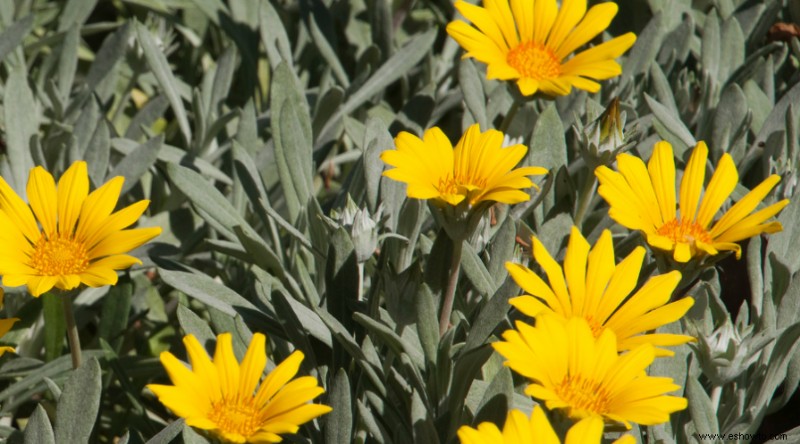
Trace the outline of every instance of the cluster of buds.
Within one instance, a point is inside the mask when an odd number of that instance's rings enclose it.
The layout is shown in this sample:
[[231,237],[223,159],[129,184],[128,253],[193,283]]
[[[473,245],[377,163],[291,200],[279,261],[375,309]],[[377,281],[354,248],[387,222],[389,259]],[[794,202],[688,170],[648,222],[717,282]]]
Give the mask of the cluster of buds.
[[343,227],[350,235],[353,242],[357,260],[360,263],[366,262],[373,254],[377,248],[381,236],[378,235],[379,226],[379,222],[383,212],[382,203],[378,208],[375,214],[371,216],[367,209],[361,209],[348,194],[344,208],[331,210],[330,216],[326,221],[332,229]]
[[698,339],[695,344],[689,344],[694,350],[704,374],[716,385],[721,386],[734,380],[744,372],[759,358],[761,350],[775,338],[765,332],[754,334],[753,325],[749,325],[731,322],[730,317],[726,317],[724,323],[708,335],[703,334],[698,326],[691,322],[687,323],[690,334]]
[[626,134],[625,130],[626,118],[626,112],[620,110],[620,101],[615,97],[601,115],[596,118],[589,117],[589,123],[584,126],[581,122],[577,122],[574,127],[580,141],[581,148],[580,153],[586,163],[593,170],[600,165],[610,165],[618,154],[627,150],[633,145],[633,139],[636,134],[636,130],[631,130]]
[[800,172],[797,167],[798,166],[795,160],[795,156],[790,151],[789,155],[782,155],[769,158],[769,164],[770,174],[776,174],[782,177],[774,192],[776,197],[785,198],[790,198],[792,197],[800,179]]

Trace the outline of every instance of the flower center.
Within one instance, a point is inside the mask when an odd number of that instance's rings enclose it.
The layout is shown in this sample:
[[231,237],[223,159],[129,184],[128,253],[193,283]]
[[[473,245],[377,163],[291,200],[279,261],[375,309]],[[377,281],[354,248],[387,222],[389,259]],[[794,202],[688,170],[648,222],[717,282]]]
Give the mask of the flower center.
[[602,323],[600,323],[593,319],[593,316],[587,315],[584,317],[590,327],[593,336],[596,340],[600,335],[606,328]]
[[31,266],[44,276],[61,276],[81,273],[87,269],[89,264],[89,259],[86,248],[83,242],[75,240],[70,236],[63,236],[57,233],[48,237],[43,234],[34,247],[34,251],[31,260]]
[[657,231],[657,234],[667,237],[676,243],[687,243],[691,244],[697,241],[708,243],[712,242],[711,236],[705,228],[694,222],[687,220],[682,220],[674,219],[662,225]]
[[440,193],[445,194],[453,195],[454,194],[459,194],[459,187],[454,178],[449,176],[443,178],[439,178],[438,189]]
[[574,410],[589,412],[593,414],[603,414],[608,411],[609,399],[609,395],[599,382],[584,379],[579,376],[574,376],[566,375],[560,384],[555,387],[555,391],[558,396]]
[[255,407],[252,396],[247,400],[231,399],[224,398],[212,404],[212,410],[207,417],[216,424],[218,429],[223,432],[237,434],[248,437],[256,433],[262,424],[260,416],[260,409]]
[[518,71],[523,77],[530,78],[537,80],[545,80],[557,77],[561,74],[561,64],[552,51],[540,43],[529,41],[520,44],[507,53],[507,63]]

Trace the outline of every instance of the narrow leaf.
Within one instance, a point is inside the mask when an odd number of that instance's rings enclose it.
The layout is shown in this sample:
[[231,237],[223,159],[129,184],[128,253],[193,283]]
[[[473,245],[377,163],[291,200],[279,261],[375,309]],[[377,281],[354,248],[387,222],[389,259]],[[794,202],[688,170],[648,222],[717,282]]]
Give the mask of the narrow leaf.
[[164,54],[157,46],[155,41],[146,26],[138,22],[135,26],[138,40],[141,46],[148,64],[168,99],[177,119],[182,134],[187,144],[190,144],[192,140],[192,134],[184,105],[179,93],[176,80],[167,60]]

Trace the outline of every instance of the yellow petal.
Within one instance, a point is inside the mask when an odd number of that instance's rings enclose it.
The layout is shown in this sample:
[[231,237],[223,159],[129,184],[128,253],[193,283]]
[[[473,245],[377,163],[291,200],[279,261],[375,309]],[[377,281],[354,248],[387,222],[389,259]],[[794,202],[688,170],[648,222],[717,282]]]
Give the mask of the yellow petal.
[[705,229],[722,205],[734,190],[739,179],[738,173],[732,157],[726,152],[721,158],[705,192],[697,216],[696,223]]
[[84,245],[91,249],[99,242],[107,237],[110,233],[118,232],[123,229],[130,226],[135,223],[147,208],[150,202],[149,200],[142,200],[128,206],[112,214],[105,219],[100,227],[93,231],[87,232],[84,241]]
[[564,261],[564,270],[572,306],[574,312],[579,313],[583,312],[585,304],[586,294],[586,281],[587,261],[590,248],[589,244],[577,228],[573,225],[571,232]]
[[640,206],[640,210],[653,226],[660,226],[667,221],[663,220],[658,202],[647,170],[643,162],[637,157],[625,154],[617,156],[619,172],[623,175],[633,191]]
[[273,397],[285,385],[295,376],[304,357],[304,354],[298,350],[296,350],[276,367],[273,371],[269,373],[262,383],[256,395],[256,405],[263,405]]
[[512,14],[508,0],[487,0],[483,2],[487,12],[498,25],[503,34],[508,47],[513,47],[519,44],[519,40],[516,29],[516,25]]
[[590,93],[597,93],[600,89],[600,84],[591,80],[582,77],[570,75],[564,75],[560,77],[567,81],[574,87],[578,89],[584,90]]
[[181,387],[153,384],[147,386],[158,398],[161,403],[176,415],[184,418],[201,417],[207,414],[208,403],[200,403],[202,398],[196,395],[196,393]]
[[[609,327],[614,326],[615,331],[621,331],[633,323],[637,319],[649,311],[654,309],[660,307],[668,301],[681,279],[681,273],[674,270],[666,274],[655,276],[651,278],[622,306],[612,315],[607,324]],[[667,322],[675,321],[674,319]]]
[[206,392],[210,401],[213,402],[220,399],[222,395],[219,381],[220,381],[218,372],[205,349],[191,333],[182,338],[192,367],[192,371],[196,376],[199,381],[203,381],[206,385]]
[[508,48],[502,32],[496,23],[484,8],[462,1],[455,2],[456,9],[494,43],[499,49]]
[[[723,243],[728,243],[735,242],[759,235],[762,233],[770,234],[782,231],[782,226],[780,222],[775,221],[757,225],[741,224],[733,227],[727,231],[716,240]],[[736,255],[738,259],[740,253]]]
[[555,96],[568,95],[571,91],[572,84],[566,79],[560,77],[556,78],[539,80],[539,90],[546,94],[551,96]]
[[582,73],[585,66],[591,66],[600,63],[613,61],[627,51],[636,42],[636,36],[632,33],[628,33],[580,52],[562,64],[562,72],[566,74],[577,74]]
[[518,86],[522,95],[527,96],[533,95],[539,88],[539,82],[531,78],[523,77],[518,80],[517,83]]
[[445,31],[467,51],[464,57],[472,57],[479,61],[488,64],[492,61],[499,58],[504,59],[506,54],[500,46],[490,38],[477,29],[462,21],[455,21],[448,24]]
[[604,323],[618,308],[636,286],[638,282],[642,264],[646,253],[644,248],[639,246],[635,248],[633,252],[620,262],[613,271],[607,287],[601,296],[597,295],[598,301],[593,304],[592,311],[588,311],[583,314],[593,314],[593,317],[597,322]]
[[537,262],[543,269],[547,275],[550,285],[564,310],[564,316],[570,317],[573,312],[573,308],[568,290],[567,289],[562,269],[556,261],[552,257],[542,243],[536,237],[532,238],[533,244],[533,255]]
[[8,318],[6,319],[0,319],[0,337],[4,336],[4,335],[10,331],[13,326],[19,319],[17,318]]
[[124,177],[118,176],[113,178],[97,189],[88,195],[81,208],[76,235],[76,239],[87,239],[90,234],[102,229],[107,219],[116,206],[124,181]]
[[[545,301],[550,308],[560,313],[565,313],[565,309],[559,300],[548,285],[536,274],[528,268],[516,263],[506,262],[506,268],[512,278],[524,291]],[[527,313],[530,317],[535,315]]]
[[84,201],[88,195],[89,187],[89,182],[86,162],[82,161],[75,161],[59,179],[57,192],[58,198],[58,224],[59,232],[63,234],[73,234]]
[[94,259],[128,252],[144,244],[159,235],[162,232],[160,227],[143,228],[131,229],[113,232],[100,241],[100,242],[89,250],[88,254],[90,259]]
[[25,203],[5,181],[1,176],[0,178],[0,208],[2,211],[12,223],[31,243],[35,243],[40,237],[40,232],[30,208]]
[[600,416],[591,416],[578,422],[569,429],[566,436],[565,444],[584,444],[600,442],[603,433],[604,423]]
[[587,300],[591,305],[587,304],[584,314],[595,312],[600,305],[600,300],[615,270],[615,258],[612,237],[609,230],[603,230],[600,237],[591,251],[588,256],[587,281],[587,286],[586,290]]
[[533,41],[543,43],[550,32],[558,14],[558,8],[555,0],[537,0],[533,2],[534,11],[533,14],[533,29],[534,27]]
[[241,365],[239,393],[246,394],[250,394],[254,393],[258,383],[260,381],[267,363],[266,350],[265,352],[266,337],[260,333],[255,333],[249,345]]
[[733,226],[741,221],[750,214],[775,186],[780,181],[780,177],[776,175],[771,175],[752,190],[745,195],[742,199],[735,204],[715,223],[710,232],[711,238],[716,238]]
[[40,222],[45,233],[49,236],[56,234],[57,222],[57,197],[55,181],[52,176],[42,166],[37,166],[31,170],[27,185],[26,191],[31,208],[39,222]]
[[579,47],[588,42],[606,29],[618,10],[617,3],[607,2],[596,5],[589,9],[581,21],[567,36],[556,49],[555,54],[557,58],[563,59]]
[[547,40],[547,46],[551,48],[556,48],[560,46],[570,33],[584,16],[586,12],[586,0],[562,0],[560,9]]
[[676,219],[675,167],[672,147],[668,142],[660,141],[655,144],[651,157],[648,163],[648,170],[659,207],[662,220],[666,222]]
[[[708,152],[706,144],[701,140],[695,147],[687,164],[680,186],[680,215],[682,220],[691,221],[695,220],[697,206],[703,189],[707,156]],[[680,262],[685,262],[689,259],[683,260],[678,259],[676,249],[676,260]],[[681,257],[685,257],[682,250]]]
[[533,39],[534,35],[534,10],[533,1],[529,0],[510,0],[511,9],[516,23],[519,36],[521,41],[527,41]]
[[642,206],[639,202],[629,184],[621,174],[612,170],[605,166],[601,166],[594,170],[600,184],[598,188],[598,192],[608,203],[610,207],[609,216],[617,222],[630,229],[637,230],[642,230],[646,232],[654,232],[656,228],[653,224],[652,218],[648,215],[643,215],[641,210]]
[[213,361],[220,379],[220,384],[223,397],[229,398],[252,396],[252,391],[248,393],[246,392],[242,393],[238,391],[240,374],[239,364],[233,352],[232,339],[232,334],[227,332],[218,335]]

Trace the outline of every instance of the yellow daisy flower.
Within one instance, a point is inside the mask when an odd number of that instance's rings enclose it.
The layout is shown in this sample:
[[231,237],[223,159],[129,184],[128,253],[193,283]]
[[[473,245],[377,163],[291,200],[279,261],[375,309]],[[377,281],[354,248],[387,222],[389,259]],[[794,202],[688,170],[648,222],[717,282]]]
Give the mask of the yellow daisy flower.
[[[4,335],[10,331],[13,326],[19,319],[17,318],[8,318],[6,319],[0,319],[0,337],[4,336]],[[10,346],[0,346],[0,357],[6,352],[15,352],[15,348]],[[4,292],[2,288],[0,288],[0,310],[3,306]]]
[[687,408],[686,398],[664,395],[681,388],[669,378],[648,376],[644,370],[656,359],[652,344],[643,344],[622,355],[617,354],[616,337],[611,329],[605,329],[596,339],[585,319],[574,317],[565,322],[554,315],[545,312],[536,317],[536,327],[517,321],[517,330],[507,330],[503,335],[504,341],[492,343],[494,349],[508,360],[504,364],[531,381],[524,393],[544,402],[549,410],[564,409],[567,416],[576,420],[599,415],[605,419],[620,422],[630,429],[630,422],[646,425],[660,424],[669,420],[669,414]]
[[[461,444],[561,444],[561,441],[556,434],[540,406],[536,405],[533,410],[530,419],[522,412],[518,410],[510,411],[503,428],[502,433],[494,423],[486,422],[479,424],[477,429],[467,426],[463,426],[457,431]],[[565,444],[601,444],[604,425],[603,420],[598,416],[591,416],[578,422],[570,428],[566,435]],[[636,440],[632,435],[625,435],[616,440],[611,444],[635,444]]]
[[768,177],[733,206],[712,225],[712,221],[735,188],[739,178],[733,159],[726,152],[721,158],[705,191],[704,182],[708,150],[705,142],[699,141],[692,153],[680,184],[679,213],[676,209],[675,166],[672,147],[668,142],[657,142],[646,168],[642,160],[629,154],[619,154],[617,158],[619,173],[603,165],[594,170],[601,184],[597,191],[609,203],[609,216],[625,227],[643,232],[649,245],[657,249],[672,253],[675,261],[685,263],[694,257],[713,256],[722,251],[734,251],[738,260],[741,256],[741,248],[736,242],[764,233],[773,233],[783,229],[778,221],[765,222],[787,206],[790,200],[786,199],[751,213],[781,179],[777,174]]
[[299,426],[333,410],[328,406],[308,402],[324,392],[313,376],[294,378],[304,357],[302,352],[296,351],[278,365],[262,380],[267,360],[265,349],[266,336],[259,333],[254,334],[240,366],[234,354],[231,333],[218,334],[213,362],[193,334],[183,338],[191,364],[191,370],[169,352],[161,352],[160,359],[174,385],[151,384],[147,386],[165,406],[178,416],[185,418],[187,425],[206,431],[225,441],[236,443],[272,443],[281,442],[281,434],[297,433]]
[[113,213],[125,178],[115,177],[90,194],[86,161],[77,161],[70,166],[56,185],[52,175],[40,166],[31,170],[26,189],[29,207],[0,176],[0,241],[4,247],[0,251],[0,273],[3,277],[3,284],[12,287],[27,285],[29,292],[37,297],[55,287],[64,290],[76,288],[82,283],[92,287],[117,284],[117,271],[142,262],[138,258],[123,254],[147,242],[161,233],[160,227],[125,229],[136,222],[149,204],[149,200],[142,200]]
[[568,95],[572,87],[596,93],[601,86],[593,80],[605,80],[621,74],[621,67],[614,59],[620,56],[634,44],[636,37],[633,33],[628,33],[569,57],[572,53],[604,31],[618,11],[618,6],[611,2],[595,5],[587,11],[587,0],[562,0],[560,8],[555,0],[484,0],[482,7],[458,0],[454,6],[474,27],[461,20],[451,22],[446,30],[467,52],[464,57],[471,57],[487,65],[487,79],[515,80],[522,94],[528,96],[540,91],[551,96]]
[[402,132],[394,139],[397,149],[384,151],[380,156],[383,161],[394,168],[383,172],[384,176],[408,184],[407,193],[410,198],[433,199],[454,206],[465,200],[470,206],[485,201],[493,201],[511,204],[527,201],[531,196],[521,190],[535,186],[527,176],[547,174],[547,169],[540,167],[526,167],[514,168],[526,154],[527,148],[519,143],[503,149],[503,134],[495,129],[481,132],[478,123],[470,126],[455,147],[438,127],[427,130],[421,139],[407,132]]
[[[520,264],[507,262],[506,267],[514,280],[528,295],[512,298],[509,302],[528,316],[535,317],[544,312],[552,313],[565,320],[572,317],[581,317],[587,321],[596,338],[606,329],[612,330],[617,338],[617,351],[630,350],[644,343],[649,343],[655,346],[671,346],[683,344],[695,340],[691,336],[661,333],[645,333],[680,319],[694,303],[693,298],[687,297],[669,304],[670,297],[681,279],[681,272],[675,271],[650,278],[633,296],[628,297],[637,285],[646,249],[638,247],[616,266],[611,233],[605,229],[590,252],[590,245],[576,227],[572,227],[563,267],[554,260],[541,242],[533,236],[533,255],[548,277],[549,286],[536,273]],[[656,356],[673,356],[673,351],[656,348]]]

